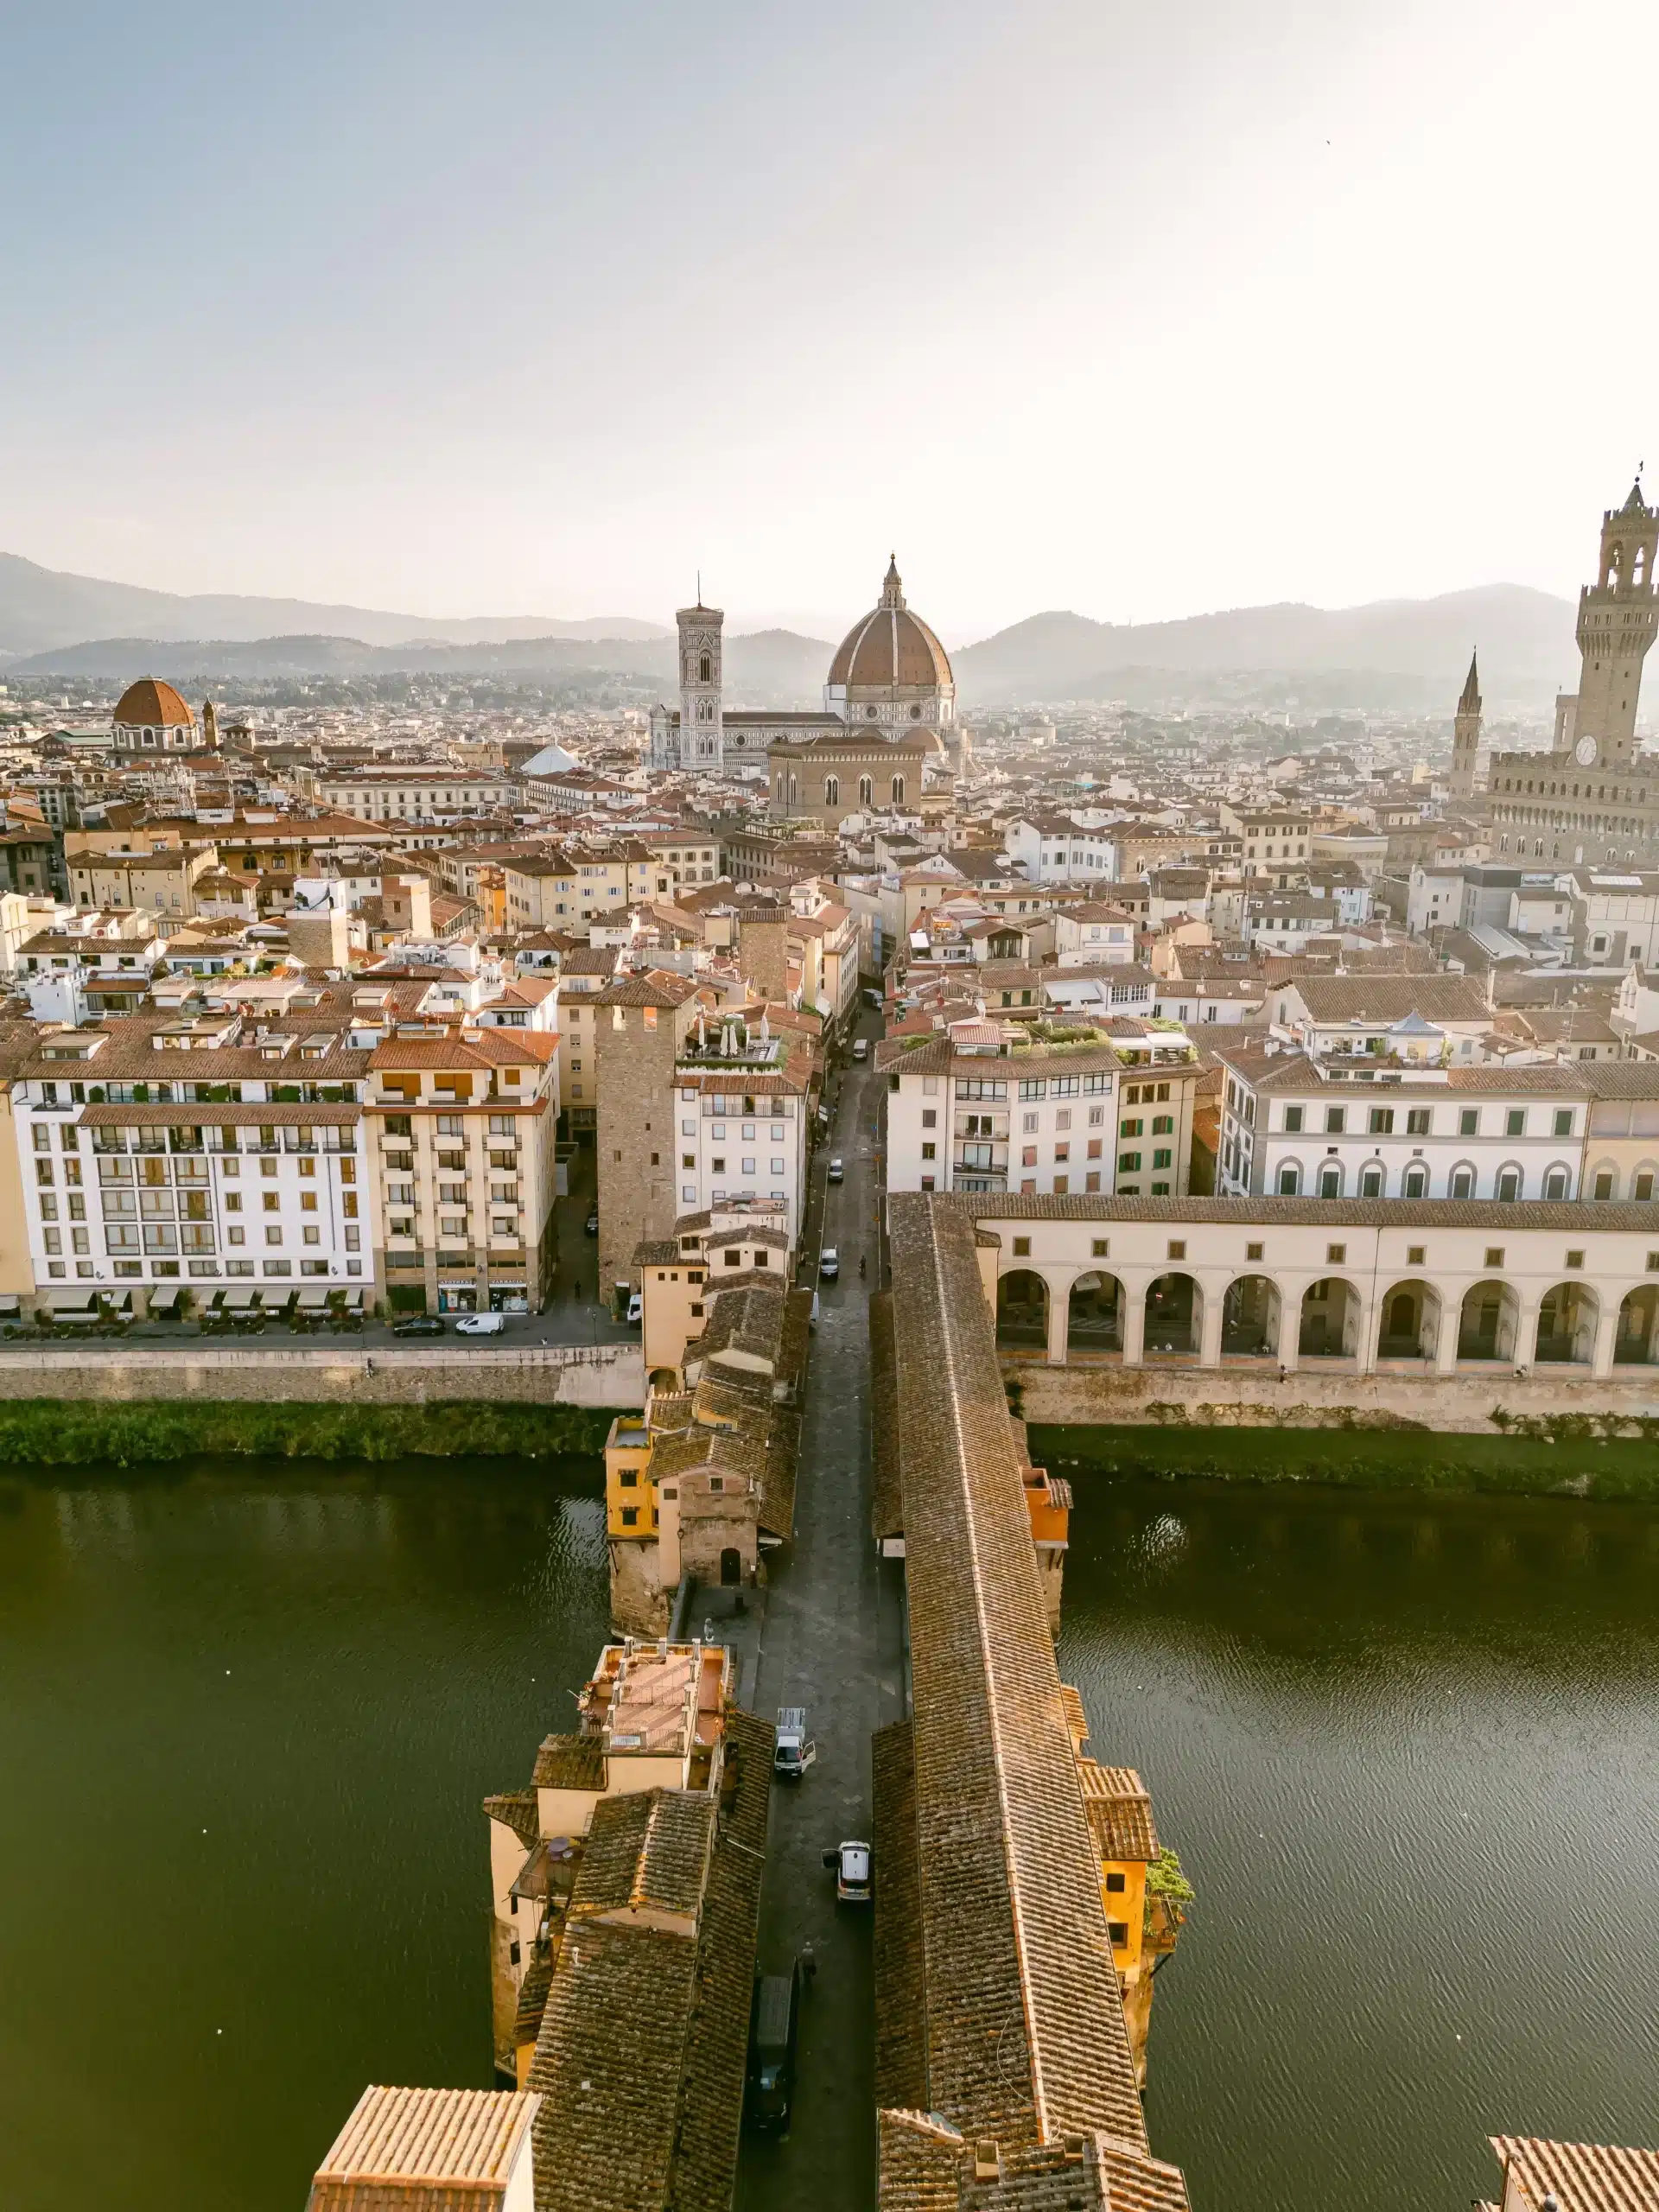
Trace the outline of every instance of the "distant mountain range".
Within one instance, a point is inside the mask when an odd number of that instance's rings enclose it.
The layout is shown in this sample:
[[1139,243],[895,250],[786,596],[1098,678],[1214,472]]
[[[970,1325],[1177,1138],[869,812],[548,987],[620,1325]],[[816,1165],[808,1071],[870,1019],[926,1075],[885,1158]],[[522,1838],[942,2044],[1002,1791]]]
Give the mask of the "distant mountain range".
[[250,641],[301,632],[359,639],[367,644],[393,645],[420,640],[470,643],[544,638],[645,639],[672,638],[671,628],[620,615],[571,622],[540,616],[432,620],[341,605],[230,594],[181,595],[45,569],[13,554],[0,554],[0,652],[30,656],[91,639],[124,637],[149,639]]
[[[1526,587],[1500,583],[1420,601],[1391,600],[1337,611],[1286,602],[1149,624],[1109,625],[1069,612],[1040,613],[952,654],[963,703],[969,708],[1200,692],[1210,679],[1236,690],[1243,679],[1312,680],[1322,698],[1338,693],[1348,677],[1356,697],[1444,699],[1448,713],[1474,648],[1479,652],[1483,687],[1492,699],[1543,696],[1576,675],[1573,605]],[[573,622],[532,618],[474,618],[449,622],[302,601],[213,595],[184,597],[47,570],[15,556],[0,555],[0,664],[18,673],[113,678],[152,672],[184,683],[416,671],[461,677],[630,679],[671,690],[676,676],[672,632],[624,616]],[[772,630],[727,638],[726,675],[734,704],[818,705],[832,643]]]

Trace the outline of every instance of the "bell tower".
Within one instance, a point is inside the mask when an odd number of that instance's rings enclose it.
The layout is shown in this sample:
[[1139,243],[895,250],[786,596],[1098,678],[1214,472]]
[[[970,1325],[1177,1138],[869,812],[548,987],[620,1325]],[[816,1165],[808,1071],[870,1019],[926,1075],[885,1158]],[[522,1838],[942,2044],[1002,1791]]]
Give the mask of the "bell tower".
[[1477,655],[1472,652],[1470,668],[1454,718],[1452,769],[1448,787],[1449,796],[1455,800],[1470,798],[1474,792],[1477,762],[1482,728],[1482,702],[1478,687]]
[[723,732],[721,652],[723,611],[702,604],[700,588],[697,605],[677,610],[680,670],[680,766],[718,774],[723,772]]
[[1623,507],[1603,514],[1599,582],[1581,590],[1576,638],[1583,658],[1576,711],[1569,725],[1576,733],[1571,757],[1580,768],[1628,766],[1634,754],[1636,719],[1643,661],[1659,626],[1659,596],[1656,595],[1656,555],[1659,553],[1659,512],[1646,505],[1638,476]]

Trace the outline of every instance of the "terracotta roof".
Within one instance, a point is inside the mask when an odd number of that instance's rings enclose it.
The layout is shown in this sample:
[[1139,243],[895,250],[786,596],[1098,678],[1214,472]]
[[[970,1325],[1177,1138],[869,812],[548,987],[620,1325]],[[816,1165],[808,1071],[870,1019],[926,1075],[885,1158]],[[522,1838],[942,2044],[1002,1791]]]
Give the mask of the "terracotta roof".
[[1490,2138],[1508,2177],[1520,2186],[1517,2203],[1527,2212],[1540,2212],[1547,2197],[1553,2195],[1560,2212],[1659,2212],[1659,2151],[1553,2141],[1547,2139]]
[[1099,1887],[1097,1859],[1084,1808],[989,1313],[981,1288],[969,1212],[898,1192],[889,1198],[893,1273],[907,1287],[894,1308],[899,1446],[903,1458],[929,2107],[963,2131],[1020,2148],[1103,2129],[1144,2151],[1146,2133]]
[[597,1735],[562,1734],[546,1737],[538,1749],[532,1773],[532,1784],[538,1789],[603,1789],[606,1784],[607,1767],[602,1739]]
[[868,1304],[872,1389],[871,1444],[873,1467],[872,1504],[872,1534],[876,1540],[903,1535],[904,1516],[898,1433],[893,1295],[890,1291],[873,1294]]
[[539,2101],[522,2092],[371,2087],[366,2088],[316,2173],[307,2212],[368,2212],[368,2207],[421,2207],[423,2212],[444,2212],[459,2202],[485,2212],[502,2203],[507,2181],[525,2132],[534,2123]]
[[573,1915],[655,1910],[696,1919],[707,1876],[715,1810],[715,1800],[704,1794],[661,1788],[603,1800],[594,1812],[570,1910]]
[[1079,1779],[1090,1827],[1103,1858],[1150,1862],[1159,1853],[1149,1796],[1139,1775],[1132,1769],[1103,1767],[1092,1759],[1078,1759]]
[[1492,1013],[1484,988],[1477,979],[1468,976],[1367,975],[1363,976],[1306,975],[1294,978],[1285,987],[1299,992],[1312,1020],[1317,1023],[1365,1021],[1379,1024],[1398,1021],[1414,1013],[1432,1022],[1489,1020]]
[[914,1781],[914,1755],[911,1723],[903,1719],[876,1731],[872,1741],[875,2023],[875,2097],[877,2107],[921,2107],[927,2099],[925,2017]]
[[652,969],[642,974],[631,975],[612,983],[594,996],[596,1003],[609,1006],[677,1008],[696,995],[699,988],[697,982],[667,970]]
[[112,721],[128,727],[195,727],[195,715],[177,690],[165,681],[147,677],[129,684],[112,711]]
[[532,1849],[539,1838],[537,1793],[533,1789],[493,1794],[483,1800],[483,1808],[488,1817],[509,1827],[527,1849]]

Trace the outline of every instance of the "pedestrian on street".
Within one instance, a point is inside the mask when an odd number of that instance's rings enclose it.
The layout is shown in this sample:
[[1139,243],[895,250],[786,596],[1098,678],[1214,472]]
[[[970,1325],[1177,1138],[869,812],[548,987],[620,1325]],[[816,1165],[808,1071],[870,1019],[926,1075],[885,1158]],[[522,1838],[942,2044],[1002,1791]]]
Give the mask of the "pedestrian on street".
[[809,1938],[803,1945],[799,1955],[800,1963],[805,1976],[809,1982],[815,1979],[817,1967],[814,1945]]

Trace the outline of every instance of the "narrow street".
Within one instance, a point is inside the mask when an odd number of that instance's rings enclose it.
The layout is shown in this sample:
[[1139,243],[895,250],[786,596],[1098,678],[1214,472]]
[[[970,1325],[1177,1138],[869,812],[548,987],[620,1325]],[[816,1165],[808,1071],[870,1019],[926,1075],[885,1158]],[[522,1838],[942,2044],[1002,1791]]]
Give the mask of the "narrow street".
[[[877,1079],[868,1068],[849,1064],[829,1138],[817,1154],[814,1205],[802,1242],[814,1278],[821,1243],[839,1249],[840,1281],[821,1287],[821,1315],[810,1352],[793,1541],[772,1568],[753,1707],[771,1719],[783,1704],[805,1707],[817,1762],[798,1785],[774,1784],[758,1961],[760,1972],[784,1974],[809,1940],[818,1965],[802,2005],[795,2105],[790,2130],[782,2139],[745,2134],[736,2199],[742,2212],[824,2207],[824,2212],[866,2212],[874,2197],[873,1969],[870,1908],[836,1905],[834,1877],[822,1866],[822,1853],[847,1838],[870,1839],[870,1735],[903,1711],[901,1567],[876,1563],[869,1535],[869,1366],[866,1300],[878,1281]],[[845,1183],[826,1185],[827,1161],[837,1153],[845,1163]],[[866,1014],[858,1033],[874,1038],[880,1021]]]

